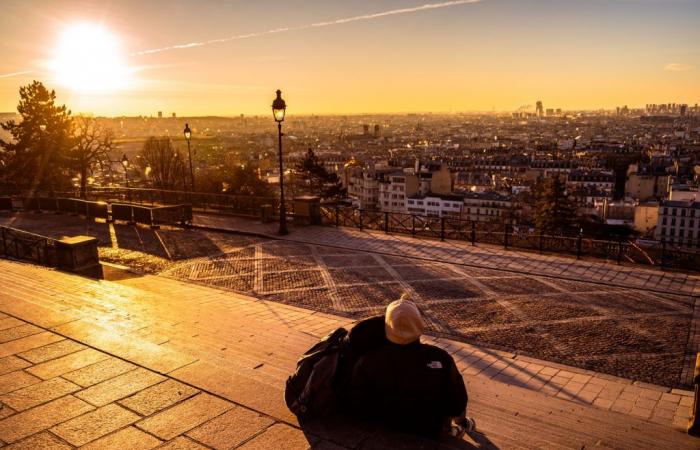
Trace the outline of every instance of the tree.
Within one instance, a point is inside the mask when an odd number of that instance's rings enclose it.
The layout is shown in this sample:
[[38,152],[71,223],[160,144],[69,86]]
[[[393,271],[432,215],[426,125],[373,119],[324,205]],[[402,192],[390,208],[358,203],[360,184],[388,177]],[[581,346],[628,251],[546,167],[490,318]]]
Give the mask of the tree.
[[86,198],[86,188],[88,173],[91,172],[96,165],[104,166],[109,164],[109,153],[113,148],[113,135],[111,130],[102,128],[97,125],[93,119],[83,117],[76,120],[75,131],[75,144],[69,153],[69,157],[71,161],[73,168],[78,171],[80,179],[80,194],[81,198]]
[[305,179],[305,184],[313,194],[323,198],[337,198],[342,196],[344,192],[342,185],[336,173],[329,173],[322,164],[311,148],[309,148],[304,158],[296,164],[295,170]]
[[152,180],[152,187],[160,189],[180,189],[186,187],[186,168],[184,160],[181,154],[174,147],[169,137],[149,137],[142,148],[141,154],[145,171]]
[[565,184],[557,175],[546,179],[539,189],[540,193],[537,200],[534,220],[537,228],[544,233],[549,233],[564,234],[573,230],[577,224],[577,218],[576,207],[569,197]]
[[265,181],[260,179],[256,170],[248,163],[243,165],[234,165],[226,174],[225,178],[227,183],[225,192],[231,194],[256,196],[260,197],[271,196],[272,192],[270,185]]
[[7,182],[31,192],[44,189],[52,191],[56,188],[68,187],[70,180],[70,165],[67,154],[73,145],[72,122],[69,111],[65,105],[57,106],[55,102],[55,91],[50,91],[40,82],[34,81],[26,86],[20,87],[20,99],[17,109],[21,117],[19,122],[12,120],[0,124],[2,128],[10,133],[12,137],[10,142],[0,139],[0,145],[5,154],[3,159],[5,163],[4,177]]

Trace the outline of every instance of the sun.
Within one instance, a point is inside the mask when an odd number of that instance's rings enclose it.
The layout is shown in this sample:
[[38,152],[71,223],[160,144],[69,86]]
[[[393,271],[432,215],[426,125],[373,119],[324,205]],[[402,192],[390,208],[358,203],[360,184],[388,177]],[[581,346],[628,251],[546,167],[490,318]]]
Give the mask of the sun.
[[132,73],[122,53],[119,40],[107,29],[99,25],[87,23],[81,23],[67,27],[59,39],[49,64],[49,68],[56,82],[74,91],[89,93],[107,93],[128,87],[131,82]]

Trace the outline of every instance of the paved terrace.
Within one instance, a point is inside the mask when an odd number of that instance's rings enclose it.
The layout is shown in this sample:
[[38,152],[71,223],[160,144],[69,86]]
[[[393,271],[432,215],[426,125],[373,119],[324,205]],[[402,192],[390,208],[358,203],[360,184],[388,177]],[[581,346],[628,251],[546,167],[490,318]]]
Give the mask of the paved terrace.
[[120,281],[97,281],[25,264],[0,260],[0,426],[0,444],[12,448],[166,448],[170,449],[231,448],[549,448],[697,448],[698,441],[679,430],[686,422],[691,400],[690,392],[634,383],[625,380],[437,338],[430,340],[453,354],[469,388],[471,412],[478,420],[480,432],[462,441],[435,443],[334,419],[301,426],[285,407],[282,397],[284,379],[293,368],[298,355],[329,330],[351,324],[348,319],[157,276],[122,273]]
[[[259,234],[255,236],[191,229],[165,228],[158,230],[121,224],[108,224],[55,214],[21,214],[5,218],[15,226],[51,236],[89,234],[100,238],[100,258],[189,282],[245,293],[263,299],[357,319],[381,312],[386,305],[405,291],[420,305],[433,334],[457,339],[512,354],[525,355],[622,377],[638,383],[652,383],[670,388],[688,388],[699,343],[700,310],[697,297],[682,292],[698,282],[696,277],[625,266],[518,252],[506,252],[499,248],[365,233],[356,230],[315,227],[298,228],[283,240],[264,238],[274,235],[275,226],[228,217],[199,216],[196,222]],[[589,278],[578,278],[565,271],[584,270],[573,265],[583,265]],[[498,271],[498,264],[506,266],[518,260],[521,267]],[[661,285],[649,283],[653,276],[663,281]],[[634,285],[641,278],[648,282]],[[598,406],[608,403],[599,399]]]

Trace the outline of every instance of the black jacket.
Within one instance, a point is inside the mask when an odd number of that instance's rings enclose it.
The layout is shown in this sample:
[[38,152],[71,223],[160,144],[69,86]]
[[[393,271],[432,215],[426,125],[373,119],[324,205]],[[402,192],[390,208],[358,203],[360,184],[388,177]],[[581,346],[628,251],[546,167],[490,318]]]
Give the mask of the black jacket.
[[356,415],[384,423],[404,430],[430,435],[437,434],[448,420],[464,412],[468,400],[464,382],[451,356],[441,348],[417,342],[405,345],[394,344],[386,339],[384,329],[384,316],[377,316],[358,323],[349,333],[345,359],[347,380],[345,385],[347,407]]

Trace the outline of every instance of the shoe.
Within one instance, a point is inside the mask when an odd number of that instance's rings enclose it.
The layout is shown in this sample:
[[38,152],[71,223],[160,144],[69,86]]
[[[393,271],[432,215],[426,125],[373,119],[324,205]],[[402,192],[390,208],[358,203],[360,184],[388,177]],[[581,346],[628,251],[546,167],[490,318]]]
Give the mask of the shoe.
[[459,426],[463,428],[464,428],[465,432],[470,433],[476,430],[476,423],[475,419],[468,417],[462,417],[464,418],[460,418],[458,422],[454,422]]
[[475,419],[469,417],[465,417],[465,420],[460,424],[465,428],[465,432],[470,433],[475,431],[476,429],[476,423]]

